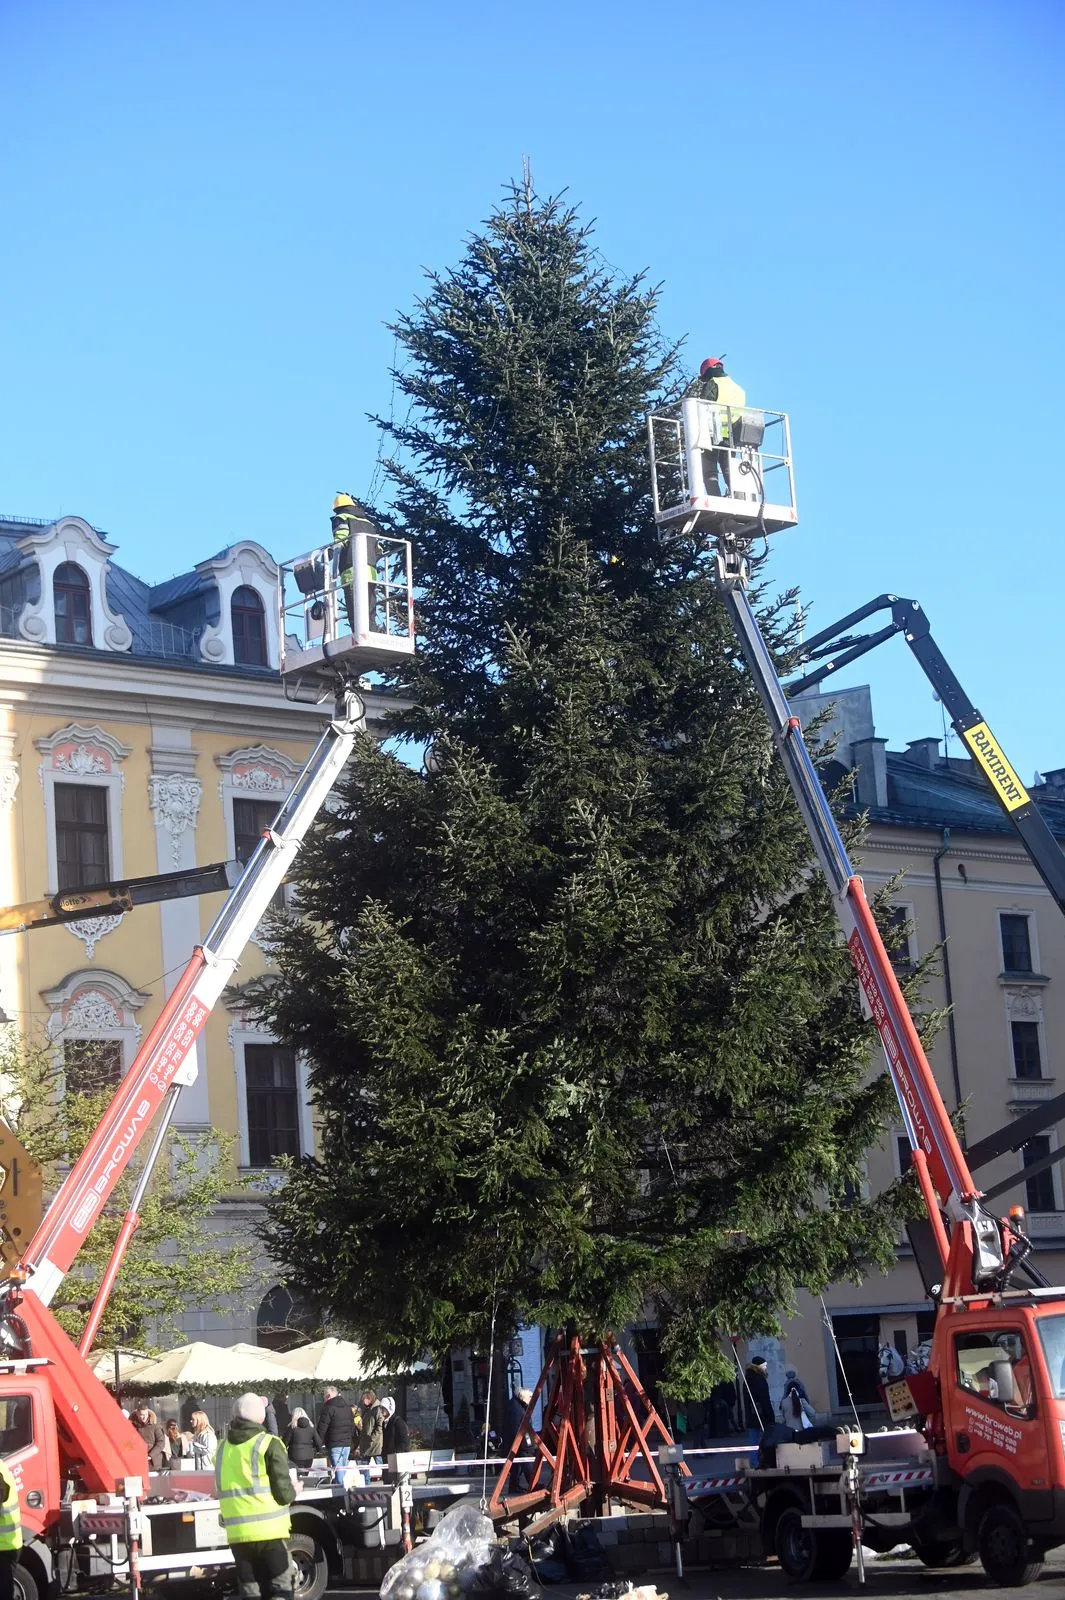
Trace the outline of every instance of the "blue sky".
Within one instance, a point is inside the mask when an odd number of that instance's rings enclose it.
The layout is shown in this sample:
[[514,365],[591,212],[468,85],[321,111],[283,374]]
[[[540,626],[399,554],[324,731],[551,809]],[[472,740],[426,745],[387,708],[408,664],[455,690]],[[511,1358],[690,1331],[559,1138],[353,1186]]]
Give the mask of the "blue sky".
[[[756,7],[648,7],[627,1],[511,6],[189,0],[162,6],[116,0],[8,0],[0,9],[0,350],[0,512],[45,517],[74,511],[113,536],[127,565],[157,581],[245,535],[289,555],[320,536],[334,489],[368,490],[378,445],[365,413],[389,409],[393,341],[384,324],[418,295],[424,267],[446,268],[528,154],[541,192],[566,188],[594,219],[605,258],[663,284],[663,330],[686,338],[692,361],[725,351],[750,400],[792,413],[801,526],[779,539],[773,571],[780,584],[800,583],[816,628],[884,589],[920,598],[953,665],[1023,773],[1065,764],[1058,706],[1062,673],[1062,201],[1064,7],[1056,0],[764,0]],[[940,731],[939,708],[898,640],[847,681],[872,681],[878,730],[894,744]]]

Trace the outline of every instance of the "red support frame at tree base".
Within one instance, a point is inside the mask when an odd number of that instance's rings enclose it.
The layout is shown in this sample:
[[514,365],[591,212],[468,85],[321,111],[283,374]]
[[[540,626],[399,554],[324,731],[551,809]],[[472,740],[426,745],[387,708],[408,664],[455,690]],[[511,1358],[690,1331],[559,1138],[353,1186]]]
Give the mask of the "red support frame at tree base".
[[[658,1412],[612,1333],[595,1348],[582,1350],[579,1338],[557,1338],[530,1399],[488,1504],[488,1514],[495,1519],[533,1515],[536,1528],[547,1524],[591,1498],[600,1512],[609,1497],[657,1509],[666,1507],[666,1491],[656,1455],[657,1445],[674,1443],[668,1426]],[[540,1397],[544,1402],[540,1432],[533,1429],[531,1420]],[[535,1454],[531,1468],[515,1458]],[[586,1395],[590,1370],[595,1392]]]

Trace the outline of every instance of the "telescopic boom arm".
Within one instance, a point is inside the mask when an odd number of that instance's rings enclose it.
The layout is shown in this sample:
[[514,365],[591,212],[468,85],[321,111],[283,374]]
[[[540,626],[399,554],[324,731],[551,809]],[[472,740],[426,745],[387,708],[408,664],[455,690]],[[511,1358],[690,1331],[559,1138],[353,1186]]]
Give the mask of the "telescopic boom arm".
[[[819,685],[826,677],[851,663],[900,632],[948,713],[954,727],[985,776],[992,791],[1059,908],[1065,914],[1065,854],[987,724],[966,693],[932,637],[928,619],[919,602],[885,593],[803,642],[802,661],[821,663],[785,687],[790,698]],[[847,630],[884,610],[890,610],[892,621],[874,633],[856,636],[847,634]]]
[[804,740],[799,719],[792,714],[772,658],[746,593],[746,562],[732,567],[718,558],[723,594],[749,670],[769,719],[772,735],[831,893],[865,999],[879,1032],[913,1153],[913,1161],[938,1246],[945,1284],[954,1294],[1002,1286],[1031,1249],[1027,1241],[985,1210],[912,1020],[858,875],[854,871]]

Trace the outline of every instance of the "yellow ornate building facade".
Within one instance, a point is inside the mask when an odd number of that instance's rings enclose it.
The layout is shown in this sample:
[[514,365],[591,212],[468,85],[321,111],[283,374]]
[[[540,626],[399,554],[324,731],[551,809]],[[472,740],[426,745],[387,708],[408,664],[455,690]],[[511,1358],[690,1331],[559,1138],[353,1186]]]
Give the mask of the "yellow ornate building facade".
[[[149,585],[113,560],[116,548],[80,517],[65,517],[52,524],[0,520],[0,903],[9,904],[109,879],[159,873],[248,855],[280,804],[324,725],[321,708],[287,702],[279,679],[274,559],[255,541],[243,540],[167,582]],[[0,1009],[28,1038],[47,1039],[66,1075],[75,1074],[87,1040],[117,1076],[129,1063],[222,902],[218,894],[141,907],[130,913],[0,937]],[[267,1182],[276,1155],[311,1153],[315,1134],[304,1065],[241,1012],[219,1003],[199,1043],[199,1077],[183,1092],[175,1123],[193,1133],[214,1129],[234,1135],[241,1169]],[[220,1340],[254,1339],[257,1321],[278,1319],[278,1297],[265,1261],[262,1280],[228,1317],[190,1312],[188,1334]],[[219,1225],[250,1230],[257,1201],[241,1193]],[[268,958],[254,941],[245,952],[237,985],[263,972]],[[372,726],[384,702],[370,691],[366,716]]]

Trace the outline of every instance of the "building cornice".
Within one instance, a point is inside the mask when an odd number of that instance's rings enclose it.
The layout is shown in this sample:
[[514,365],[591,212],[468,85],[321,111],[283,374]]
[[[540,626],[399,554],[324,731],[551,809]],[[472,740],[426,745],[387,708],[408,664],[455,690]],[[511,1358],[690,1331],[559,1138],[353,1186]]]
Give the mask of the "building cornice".
[[[6,639],[0,643],[0,694],[9,706],[74,718],[88,715],[133,723],[174,721],[199,723],[221,732],[267,734],[277,738],[310,738],[325,725],[331,710],[325,705],[309,705],[285,700],[279,679],[177,668],[141,658],[127,660],[116,654],[72,656]],[[398,703],[386,691],[365,690],[367,722],[372,725]]]
[[[900,825],[894,825],[890,833],[876,831],[873,824],[856,851],[859,856],[864,852],[878,851],[894,854],[904,850],[913,858],[924,857],[931,863],[943,848],[942,834],[925,837],[926,829],[912,832]],[[952,837],[948,848],[947,857],[952,860],[983,860],[1017,864],[1029,863],[1029,858],[1020,843],[1008,837],[992,843],[994,836],[971,834]]]

